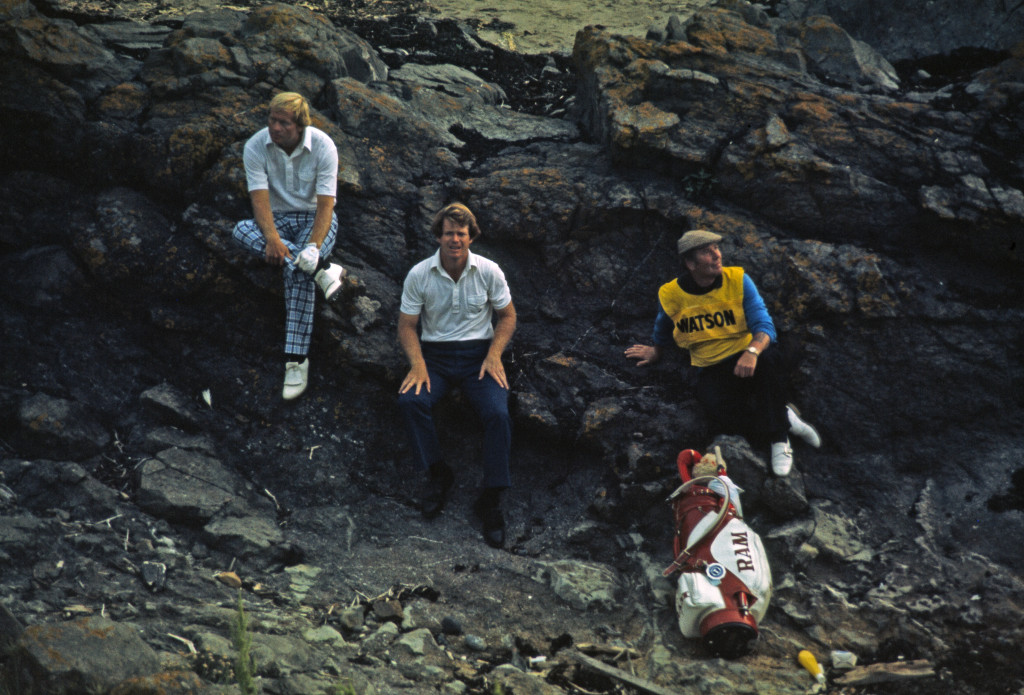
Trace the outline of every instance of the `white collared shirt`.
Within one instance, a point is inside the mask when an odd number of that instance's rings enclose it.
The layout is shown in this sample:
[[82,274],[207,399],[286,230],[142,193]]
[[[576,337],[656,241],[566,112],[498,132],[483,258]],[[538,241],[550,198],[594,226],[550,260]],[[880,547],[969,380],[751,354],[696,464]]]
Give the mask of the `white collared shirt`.
[[247,180],[248,190],[269,190],[271,209],[274,213],[316,210],[318,194],[335,197],[337,188],[338,158],[337,147],[329,135],[312,126],[306,126],[304,130],[302,141],[289,155],[271,141],[268,128],[264,128],[251,137],[246,143],[243,156]]
[[494,333],[491,319],[494,311],[503,309],[511,303],[511,294],[503,272],[495,262],[468,251],[467,264],[457,283],[442,267],[439,250],[432,256],[416,264],[409,272],[404,282],[400,310],[403,314],[420,316],[421,341],[428,342],[460,341],[492,338]]

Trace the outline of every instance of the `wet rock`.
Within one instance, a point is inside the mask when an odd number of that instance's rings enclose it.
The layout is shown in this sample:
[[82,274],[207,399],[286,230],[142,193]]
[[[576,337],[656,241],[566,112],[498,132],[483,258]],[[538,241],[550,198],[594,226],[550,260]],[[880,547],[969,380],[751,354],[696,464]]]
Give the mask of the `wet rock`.
[[25,16],[14,17],[4,23],[0,43],[4,51],[21,61],[43,67],[83,90],[86,98],[94,98],[106,88],[129,79],[138,66],[135,61],[126,59],[105,48],[69,20],[43,18],[25,13]]
[[0,558],[7,562],[24,562],[36,556],[39,550],[35,545],[34,540],[46,532],[51,524],[44,520],[28,514],[19,514],[10,516],[0,516]]
[[140,567],[142,579],[145,584],[150,590],[155,592],[160,591],[164,588],[167,576],[167,566],[163,563],[146,561]]
[[809,70],[823,79],[841,82],[852,86],[867,85],[890,91],[899,89],[899,78],[894,67],[868,44],[854,39],[827,16],[810,17],[795,26],[785,26],[782,31],[792,34],[804,56]]
[[906,60],[928,56],[954,53],[957,49],[967,46],[1006,51],[1018,42],[1024,28],[1024,18],[1010,6],[991,0],[980,2],[968,8],[953,0],[925,2],[920,0],[882,6],[859,2],[845,3],[832,0],[784,0],[772,4],[772,12],[784,20],[797,19],[818,15],[830,15],[850,33],[878,49],[891,61]]
[[71,692],[92,689],[110,689],[126,679],[154,674],[162,668],[155,652],[143,642],[137,631],[129,625],[116,623],[101,617],[91,617],[59,625],[31,626],[27,627],[14,646],[19,673],[17,677],[33,692]]
[[401,603],[397,600],[378,600],[373,602],[372,607],[372,611],[375,618],[380,621],[394,621],[400,623],[403,618],[403,608]]
[[126,679],[110,690],[110,695],[136,695],[157,692],[166,695],[212,695],[216,692],[216,686],[203,681],[201,677],[193,671],[185,670],[168,670],[157,674]]
[[160,48],[172,30],[170,27],[143,22],[129,21],[110,22],[87,24],[82,27],[82,31],[104,46],[119,53],[127,54],[143,60],[150,51]]
[[464,638],[464,643],[469,650],[477,652],[483,652],[487,650],[487,644],[485,640],[477,635],[467,634]]
[[354,632],[363,627],[365,620],[365,610],[361,607],[350,607],[342,610],[338,618],[339,623],[347,632]]
[[141,404],[157,416],[165,418],[172,424],[187,428],[194,428],[198,422],[198,418],[194,410],[194,403],[178,390],[169,384],[165,383],[141,392],[139,399]]
[[396,84],[396,96],[401,96],[422,120],[433,125],[440,132],[454,133],[445,144],[457,147],[474,138],[505,143],[512,143],[539,140],[554,140],[569,141],[578,137],[578,131],[572,123],[519,113],[504,107],[502,103],[506,97],[499,87],[482,79],[468,70],[452,65],[437,65],[427,66],[405,65],[390,76]]
[[360,651],[363,653],[374,653],[381,652],[392,644],[399,636],[399,628],[395,623],[390,621],[384,623],[373,632],[366,637],[360,644]]
[[94,520],[111,517],[117,514],[119,504],[123,502],[115,490],[95,479],[79,464],[72,462],[5,460],[0,462],[0,467],[5,479],[11,482],[12,490],[17,494],[19,504],[24,508],[40,512],[57,508],[71,510],[75,518]]
[[257,674],[272,678],[276,678],[293,673],[310,671],[316,666],[316,658],[309,644],[296,636],[273,635],[258,632],[253,634],[251,652]]
[[10,611],[4,604],[0,604],[0,648],[7,650],[15,643],[25,628],[21,623]]
[[333,648],[344,648],[347,644],[342,634],[327,624],[316,628],[311,628],[303,632],[302,636],[305,641],[314,644],[324,644]]
[[246,493],[247,488],[243,480],[225,467],[219,460],[199,453],[171,447],[159,453],[154,458],[145,460],[138,470],[138,504],[144,509],[157,516],[170,520],[196,524],[208,521],[218,512]]
[[526,695],[561,695],[564,691],[557,687],[547,683],[539,676],[523,672],[511,666],[504,665],[494,670],[494,680],[508,690]]
[[284,535],[272,517],[251,515],[249,516],[217,516],[203,526],[202,537],[208,547],[225,551],[237,557],[258,561],[262,564],[267,565],[280,561],[282,555],[287,555],[290,551],[282,546]]
[[58,457],[73,455],[85,458],[97,453],[110,443],[112,437],[90,408],[84,403],[38,393],[24,399],[18,408],[17,417],[17,430],[13,433],[27,452],[43,456]]
[[84,289],[86,278],[65,249],[58,247],[41,247],[4,259],[1,269],[7,279],[7,290],[12,298],[34,308],[46,310],[60,309],[65,301]]
[[[148,454],[155,454],[161,451],[173,448],[197,451],[210,456],[215,456],[216,452],[215,442],[206,434],[189,433],[172,426],[162,426],[151,428],[145,428],[132,443]],[[183,401],[176,401],[179,405],[187,407]],[[192,413],[191,409],[186,409],[186,413]]]
[[[955,208],[966,203],[994,242],[1018,226],[1014,214],[989,207],[983,214],[970,204],[972,186],[935,183],[941,154],[975,128],[937,103],[904,108],[898,99],[873,93],[856,100],[860,106],[907,126],[899,135],[878,139],[876,130],[837,100],[827,85],[803,91],[814,74],[827,75],[827,80],[871,81],[889,91],[895,87],[894,72],[885,61],[850,39],[828,18],[808,19],[803,26],[776,30],[766,20],[743,10],[743,3],[728,3],[698,11],[687,23],[685,41],[631,44],[582,33],[573,52],[583,78],[580,93],[581,117],[591,135],[607,146],[613,158],[640,168],[656,165],[692,177],[709,175],[732,196],[756,202],[762,212],[782,225],[820,237],[823,228],[833,228],[844,240],[871,243],[869,230],[878,225],[906,231],[908,243],[915,227],[937,211],[957,227]],[[871,218],[828,220],[830,208],[849,210],[849,200],[870,200]],[[666,76],[696,71],[728,82],[729,89],[677,83]],[[915,190],[926,186],[930,210],[921,205]],[[782,93],[801,95],[784,105],[776,96]],[[795,63],[786,57],[797,50],[807,58]],[[778,118],[788,127],[786,136],[779,140]],[[798,180],[804,192],[794,191],[788,183]],[[772,210],[773,201],[785,201],[785,209]],[[807,196],[814,189],[814,203]]]
[[809,542],[836,559],[849,561],[854,560],[864,561],[870,559],[870,554],[865,554],[866,550],[859,539],[856,527],[850,519],[841,517],[835,514],[827,503],[813,505],[815,526],[813,535]]
[[611,568],[599,564],[568,561],[540,562],[538,566],[540,578],[549,582],[557,595],[578,610],[608,610],[614,607],[620,588],[618,577]]
[[403,635],[392,644],[391,651],[398,656],[425,657],[436,658],[443,655],[429,630],[422,628],[410,632]]

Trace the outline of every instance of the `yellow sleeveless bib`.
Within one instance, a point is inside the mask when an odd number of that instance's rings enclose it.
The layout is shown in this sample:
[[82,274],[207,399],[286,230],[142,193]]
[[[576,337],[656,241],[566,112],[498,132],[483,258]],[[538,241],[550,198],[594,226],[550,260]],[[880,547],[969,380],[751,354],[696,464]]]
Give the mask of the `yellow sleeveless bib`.
[[692,365],[699,367],[711,366],[749,346],[751,338],[743,309],[743,269],[739,267],[725,267],[722,276],[722,287],[701,295],[686,293],[675,279],[659,288],[659,300],[663,309],[672,320],[674,325],[673,337],[679,346],[689,351]]

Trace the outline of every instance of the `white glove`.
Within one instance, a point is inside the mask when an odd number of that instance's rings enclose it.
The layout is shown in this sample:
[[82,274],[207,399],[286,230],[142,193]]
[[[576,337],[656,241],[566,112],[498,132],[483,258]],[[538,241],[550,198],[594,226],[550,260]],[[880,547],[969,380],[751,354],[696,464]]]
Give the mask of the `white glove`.
[[296,256],[295,264],[299,269],[308,274],[313,274],[320,260],[320,254],[319,250],[315,244],[309,244]]

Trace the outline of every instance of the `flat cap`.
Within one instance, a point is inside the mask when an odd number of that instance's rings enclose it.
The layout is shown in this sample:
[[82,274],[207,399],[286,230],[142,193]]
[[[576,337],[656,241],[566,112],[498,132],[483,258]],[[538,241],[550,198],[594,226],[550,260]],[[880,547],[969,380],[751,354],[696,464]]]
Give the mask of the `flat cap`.
[[722,238],[720,235],[706,230],[692,230],[683,234],[677,242],[677,252],[681,255],[693,249],[709,244],[719,242]]

